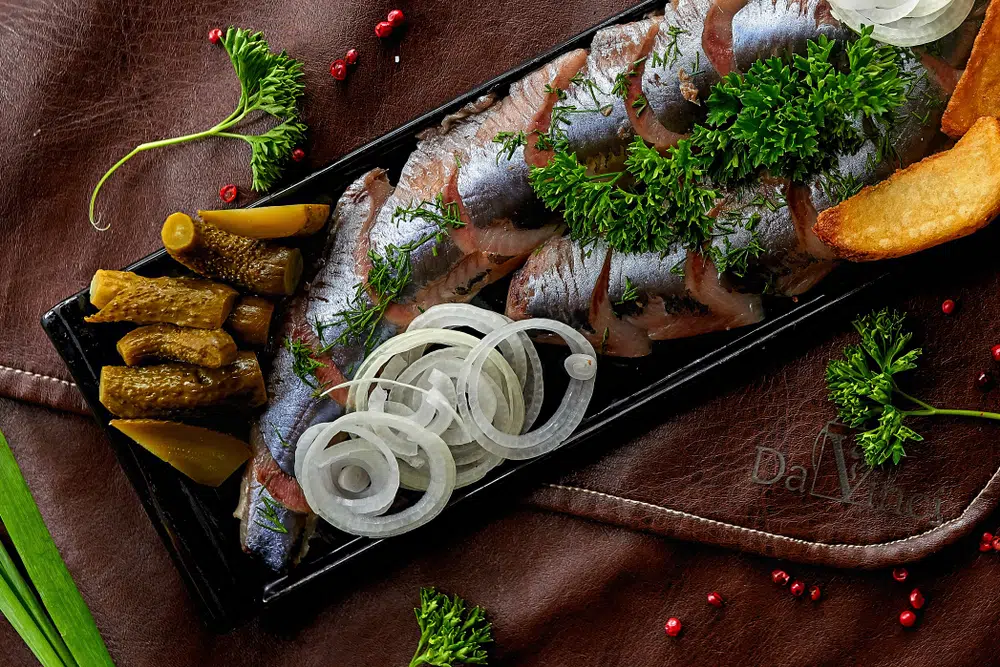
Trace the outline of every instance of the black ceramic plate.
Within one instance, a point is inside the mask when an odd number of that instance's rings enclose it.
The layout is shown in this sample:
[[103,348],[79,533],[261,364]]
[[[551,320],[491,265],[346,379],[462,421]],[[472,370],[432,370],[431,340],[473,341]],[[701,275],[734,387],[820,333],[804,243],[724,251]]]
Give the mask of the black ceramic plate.
[[[209,627],[223,632],[263,607],[276,606],[310,584],[391,545],[404,545],[458,518],[457,507],[527,472],[545,470],[548,463],[566,463],[565,452],[589,440],[595,447],[605,445],[597,436],[613,425],[649,423],[647,406],[654,404],[661,413],[682,391],[686,397],[701,380],[751,367],[760,354],[772,354],[774,340],[803,339],[802,330],[814,327],[819,315],[845,302],[878,280],[861,270],[840,271],[804,298],[768,303],[769,320],[753,328],[658,344],[653,355],[640,361],[603,360],[590,413],[577,433],[558,452],[533,460],[503,465],[478,484],[456,493],[448,509],[432,524],[405,537],[387,541],[358,538],[326,530],[315,540],[305,561],[285,575],[266,572],[240,551],[237,522],[232,515],[238,496],[239,474],[217,490],[198,486],[128,440],[116,430],[106,428],[111,415],[97,401],[100,366],[121,363],[113,345],[118,337],[113,325],[91,326],[82,320],[92,310],[87,289],[61,302],[43,317],[42,324],[108,436],[118,458],[182,574]],[[471,92],[361,148],[257,204],[334,201],[358,175],[376,166],[388,169],[393,181],[416,144],[416,133],[439,122],[447,114],[491,91],[503,96],[510,84],[562,52],[589,44],[594,33],[605,26],[638,18],[661,5],[663,0],[648,0]],[[177,272],[178,266],[161,250],[127,268],[141,274],[153,276]],[[494,305],[502,307],[502,287],[491,292]]]

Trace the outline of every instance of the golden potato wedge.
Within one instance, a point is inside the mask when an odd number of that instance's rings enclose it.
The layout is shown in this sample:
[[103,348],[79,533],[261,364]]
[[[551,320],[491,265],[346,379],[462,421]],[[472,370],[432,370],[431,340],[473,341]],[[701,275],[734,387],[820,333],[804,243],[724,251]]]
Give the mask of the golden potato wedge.
[[309,235],[317,232],[325,226],[330,214],[330,206],[319,204],[297,204],[291,205],[261,207],[240,209],[208,210],[199,210],[198,215],[205,221],[233,234],[260,239],[269,239]]
[[1000,211],[1000,120],[984,117],[951,149],[928,158],[894,174],[888,179],[821,213],[814,227],[815,234],[841,257],[856,261],[869,261],[908,255],[972,233],[988,224]]
[[947,107],[942,119],[942,130],[951,137],[958,138],[964,135],[980,117],[1000,117],[1000,2],[991,2],[987,10],[985,21],[975,40],[968,65],[961,77]]

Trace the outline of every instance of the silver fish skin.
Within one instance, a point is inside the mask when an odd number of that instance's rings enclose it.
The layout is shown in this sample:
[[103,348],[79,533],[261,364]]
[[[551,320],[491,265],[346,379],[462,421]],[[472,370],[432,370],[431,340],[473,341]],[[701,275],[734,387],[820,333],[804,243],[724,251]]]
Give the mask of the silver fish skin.
[[732,49],[735,66],[738,71],[745,72],[758,60],[774,57],[784,57],[794,53],[805,54],[807,41],[817,39],[820,35],[839,40],[848,39],[853,36],[853,32],[833,18],[827,0],[751,0],[732,18]]
[[[367,278],[364,262],[367,249],[367,231],[375,215],[382,207],[392,189],[383,170],[375,170],[364,175],[347,188],[336,207],[332,219],[332,228],[322,267],[303,293],[295,298],[282,325],[281,339],[301,340],[317,350],[337,338],[344,332],[335,325],[337,314],[347,309],[355,295],[357,285]],[[292,370],[293,356],[283,345],[276,353],[268,379],[269,402],[251,432],[252,443],[259,440],[266,446],[282,471],[290,476],[294,474],[295,444],[303,431],[313,424],[333,420],[342,414],[342,407],[337,401],[318,397],[315,390],[297,377]],[[316,371],[318,383],[333,385],[343,381],[364,358],[364,341],[353,341],[349,345],[336,346],[320,359],[326,366]],[[396,328],[383,322],[376,332],[376,342],[396,334]],[[316,323],[327,326],[321,338],[317,335]]]
[[566,91],[566,99],[556,107],[571,107],[576,110],[567,116],[569,123],[561,125],[569,144],[569,149],[596,171],[603,171],[614,168],[623,159],[624,149],[636,134],[624,98],[612,94],[618,75],[630,72],[634,63],[647,55],[653,43],[648,38],[661,22],[661,18],[651,18],[633,23],[608,27],[596,33],[586,62],[577,75],[579,83],[573,83]]
[[515,319],[524,319],[536,317],[549,317],[563,322],[588,334],[597,334],[590,323],[590,311],[595,289],[605,265],[609,250],[603,242],[587,249],[566,237],[558,237],[547,242],[535,252],[513,278],[507,303],[507,315]]
[[676,6],[668,4],[649,58],[645,63],[642,81],[642,89],[657,122],[668,131],[676,133],[687,133],[694,124],[701,121],[705,114],[705,102],[712,87],[722,79],[702,44],[707,8],[711,3],[693,0],[679,0]]
[[258,479],[256,457],[246,467],[241,484],[239,505],[233,515],[240,520],[240,539],[243,550],[256,557],[271,570],[281,571],[291,562],[299,547],[308,518],[306,514],[290,510],[277,500]]
[[538,137],[530,135],[534,129],[547,128],[552,106],[558,103],[558,96],[552,93],[552,89],[565,89],[586,59],[587,51],[577,50],[563,55],[513,84],[507,97],[483,112],[481,123],[462,157],[457,178],[457,193],[463,209],[463,219],[478,230],[504,227],[501,234],[477,235],[477,250],[502,254],[519,254],[540,244],[540,240],[517,241],[513,244],[504,242],[502,236],[526,236],[515,232],[542,227],[552,218],[537,199],[529,183],[530,166],[526,163],[524,146],[518,146],[510,156],[494,138],[501,133],[525,133],[528,141],[536,141]]

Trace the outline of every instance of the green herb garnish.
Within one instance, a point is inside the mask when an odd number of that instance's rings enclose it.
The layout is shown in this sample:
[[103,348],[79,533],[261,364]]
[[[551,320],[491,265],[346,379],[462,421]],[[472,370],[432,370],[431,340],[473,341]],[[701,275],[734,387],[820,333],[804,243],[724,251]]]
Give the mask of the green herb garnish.
[[865,178],[849,173],[843,173],[836,169],[826,172],[820,180],[820,185],[828,200],[835,205],[840,203],[859,193],[865,185]]
[[62,559],[43,520],[4,436],[0,434],[0,518],[30,579],[26,580],[4,546],[0,542],[0,610],[44,667],[91,667],[114,666],[93,619]]
[[283,508],[282,504],[266,495],[261,494],[258,508],[259,516],[265,521],[255,520],[255,524],[270,531],[282,534],[287,534],[288,530],[281,521],[277,511]]
[[615,301],[615,305],[624,305],[636,302],[638,299],[638,289],[632,282],[628,276],[625,276],[625,284],[622,296],[619,300]]
[[432,588],[422,588],[420,592],[420,607],[414,610],[421,633],[419,642],[409,667],[424,665],[440,667],[451,667],[458,664],[485,665],[488,658],[485,645],[492,642],[491,625],[486,619],[485,611],[477,606],[467,610],[465,601],[456,595],[450,598]]
[[496,134],[491,142],[500,144],[500,149],[495,160],[499,164],[501,157],[505,157],[508,161],[512,159],[514,154],[518,147],[527,145],[527,138],[524,131],[512,132],[507,131]]
[[[836,153],[857,151],[866,139],[858,128],[860,118],[884,122],[905,100],[906,78],[901,74],[898,50],[876,44],[871,38],[871,29],[865,29],[857,40],[843,47],[849,70],[841,72],[833,66],[835,43],[824,36],[808,43],[807,56],[794,55],[790,62],[777,58],[756,62],[744,77],[733,72],[716,85],[706,103],[709,112],[705,124],[695,126],[692,134],[662,155],[637,138],[627,149],[626,172],[593,175],[570,153],[567,142],[555,135],[551,140],[557,153],[547,166],[532,168],[530,180],[538,198],[551,210],[562,210],[572,237],[587,244],[603,237],[614,250],[630,253],[664,251],[677,244],[688,250],[702,251],[714,234],[715,221],[710,214],[720,196],[719,186],[736,186],[764,171],[796,180],[829,167]],[[629,76],[635,76],[640,60],[618,77],[612,94],[626,97]],[[786,204],[765,199],[761,204],[774,212]]]
[[[229,56],[241,86],[240,98],[233,113],[215,126],[201,132],[141,144],[112,166],[99,180],[91,196],[88,216],[95,228],[102,229],[95,217],[95,204],[98,193],[107,179],[128,160],[141,152],[215,136],[242,139],[251,145],[252,189],[259,191],[268,190],[277,182],[295,147],[301,144],[305,136],[306,127],[300,120],[298,104],[304,90],[302,64],[282,53],[272,53],[262,33],[230,27],[221,42]],[[257,120],[263,115],[277,119],[280,123],[261,134],[242,134],[231,130],[253,115]]]
[[315,389],[318,385],[315,372],[326,365],[315,358],[320,353],[301,340],[288,337],[284,341],[283,345],[292,357],[292,373],[306,384]]
[[[286,342],[286,345],[298,345],[296,349],[289,348],[293,355],[293,370],[304,382],[320,391],[323,387],[317,387],[308,379],[322,363],[314,359],[336,347],[356,343],[363,343],[366,355],[374,347],[379,324],[389,306],[401,296],[412,276],[411,253],[430,241],[442,241],[448,230],[463,227],[458,203],[445,201],[440,193],[433,202],[426,201],[407,207],[397,207],[392,215],[394,219],[408,221],[419,219],[433,225],[434,229],[420,238],[403,245],[387,245],[382,255],[371,248],[367,253],[371,264],[366,281],[358,283],[346,309],[336,314],[332,322],[314,322],[318,336],[323,343],[323,348],[313,350],[299,341]],[[342,332],[337,338],[328,342],[324,339],[325,330],[333,326]]]
[[[903,331],[904,315],[885,309],[854,320],[853,325],[861,337],[861,344],[848,345],[844,351],[844,358],[830,361],[825,375],[830,399],[837,407],[839,419],[852,428],[872,427],[858,435],[857,440],[869,465],[876,466],[890,460],[897,465],[905,455],[904,444],[908,441],[923,441],[922,437],[904,423],[905,418],[917,416],[952,415],[1000,420],[1000,414],[975,410],[939,409],[902,391],[898,386],[896,376],[917,367],[916,361],[923,351],[919,348],[908,349],[913,334]],[[900,398],[911,408],[904,409],[898,405]]]

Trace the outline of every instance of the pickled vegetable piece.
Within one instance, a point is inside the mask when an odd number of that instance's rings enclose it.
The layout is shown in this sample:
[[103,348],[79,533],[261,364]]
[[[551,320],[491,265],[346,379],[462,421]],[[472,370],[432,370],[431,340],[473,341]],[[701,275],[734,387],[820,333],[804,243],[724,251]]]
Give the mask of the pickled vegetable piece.
[[233,363],[237,355],[237,347],[232,337],[221,329],[199,329],[177,326],[170,324],[157,324],[138,328],[125,335],[117,344],[117,350],[129,367],[157,360],[163,360],[183,362],[211,368],[217,368]]
[[235,290],[225,285],[204,280],[162,277],[158,278],[148,278],[125,272],[99,270],[95,274],[91,287],[91,302],[100,308],[99,312],[85,318],[85,322],[94,323],[126,321],[141,324],[168,323],[183,326],[206,329],[219,329],[229,315],[238,295]]
[[211,369],[185,364],[169,364],[133,367],[127,366],[106,366],[102,368],[99,393],[99,401],[115,416],[129,418],[155,417],[214,408],[254,408],[267,402],[264,379],[255,355],[251,352],[239,352],[234,363],[217,369]]
[[203,221],[194,219],[183,213],[173,213],[165,221],[161,234],[165,248],[173,258],[190,269],[204,276],[223,280],[246,288],[250,291],[267,295],[292,295],[300,281],[303,265],[299,249],[283,247],[229,233]]
[[249,238],[266,239],[311,235],[322,229],[329,217],[330,205],[310,204],[291,205],[236,209],[212,210],[199,210],[198,215],[202,220],[228,232]]
[[237,341],[244,345],[261,347],[267,344],[271,322],[275,306],[264,298],[252,296],[244,296],[238,300],[226,322],[226,327]]
[[137,419],[133,420],[112,420],[110,424],[135,442],[197,483],[213,487],[219,486],[250,458],[251,450],[248,444],[234,437],[205,428],[167,421]]

